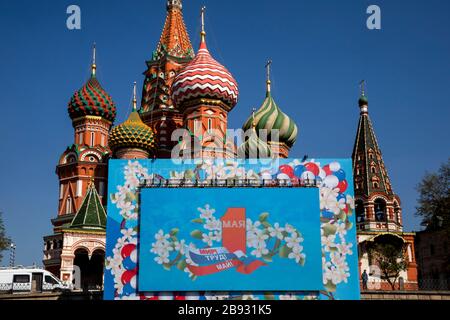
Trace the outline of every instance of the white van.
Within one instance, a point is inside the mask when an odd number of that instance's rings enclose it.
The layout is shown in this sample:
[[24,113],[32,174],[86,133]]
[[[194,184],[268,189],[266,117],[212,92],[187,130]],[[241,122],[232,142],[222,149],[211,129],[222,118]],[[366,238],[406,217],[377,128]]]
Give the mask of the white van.
[[70,288],[62,282],[50,272],[45,270],[36,268],[15,267],[13,268],[0,268],[0,293],[18,293],[41,292],[53,292],[69,290]]

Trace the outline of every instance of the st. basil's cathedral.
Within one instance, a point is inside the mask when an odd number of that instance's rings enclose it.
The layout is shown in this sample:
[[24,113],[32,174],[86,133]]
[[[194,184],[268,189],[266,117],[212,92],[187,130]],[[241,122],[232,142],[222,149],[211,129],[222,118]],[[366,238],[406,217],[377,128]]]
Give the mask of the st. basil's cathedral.
[[[170,158],[173,149],[179,142],[172,139],[173,131],[185,128],[192,138],[202,141],[200,150],[180,149],[194,158],[235,158],[240,155],[248,158],[255,153],[273,158],[287,158],[297,138],[298,128],[294,120],[284,113],[276,103],[271,93],[270,71],[267,78],[265,98],[259,109],[254,111],[241,129],[250,133],[240,146],[226,139],[228,114],[237,106],[239,93],[238,84],[229,70],[214,59],[207,47],[206,34],[203,21],[199,48],[195,55],[183,18],[181,0],[167,0],[167,15],[159,42],[149,61],[147,61],[140,108],[139,109],[134,85],[133,108],[127,120],[115,126],[116,106],[111,97],[102,87],[96,75],[95,46],[90,79],[69,99],[68,110],[74,130],[74,141],[61,155],[56,170],[59,180],[58,213],[52,221],[53,234],[44,237],[44,267],[65,281],[72,281],[76,266],[82,271],[81,288],[102,288],[106,232],[108,163],[109,159],[153,159]],[[403,233],[401,205],[400,199],[393,191],[368,112],[368,101],[363,89],[359,100],[360,118],[352,157],[353,162],[360,268],[360,273],[372,264],[366,247],[377,240],[405,242],[408,268],[401,276],[404,289],[417,289],[417,280],[414,247],[414,233]],[[264,128],[268,132],[278,132],[277,137],[258,137]],[[209,138],[211,132],[215,132],[216,137]],[[388,284],[382,283],[382,288],[386,289]]]

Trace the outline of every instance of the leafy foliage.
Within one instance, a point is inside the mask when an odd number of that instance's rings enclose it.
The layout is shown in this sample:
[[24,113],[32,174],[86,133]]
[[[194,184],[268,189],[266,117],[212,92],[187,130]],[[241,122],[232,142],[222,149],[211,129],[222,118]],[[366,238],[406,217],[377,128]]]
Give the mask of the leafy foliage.
[[443,164],[436,173],[427,173],[417,187],[419,194],[418,205],[416,208],[416,215],[422,217],[422,225],[426,227],[427,230],[444,230],[450,235],[450,157],[447,162]]
[[369,253],[372,259],[381,270],[381,275],[382,279],[386,280],[391,286],[394,291],[395,289],[395,285],[400,275],[400,271],[405,271],[407,267],[407,263],[405,257],[405,247],[403,244],[397,245],[391,243],[385,242],[377,243],[377,242],[368,247]]

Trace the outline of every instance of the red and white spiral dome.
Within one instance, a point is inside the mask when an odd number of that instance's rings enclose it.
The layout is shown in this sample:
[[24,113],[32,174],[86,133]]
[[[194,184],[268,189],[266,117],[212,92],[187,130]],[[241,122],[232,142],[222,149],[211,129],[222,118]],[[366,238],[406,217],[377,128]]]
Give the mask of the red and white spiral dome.
[[172,99],[179,110],[183,110],[183,104],[188,101],[200,98],[218,99],[227,105],[231,110],[237,103],[239,92],[237,83],[229,71],[212,57],[208,50],[203,36],[202,40],[197,54],[194,59],[185,66],[175,78],[172,88]]

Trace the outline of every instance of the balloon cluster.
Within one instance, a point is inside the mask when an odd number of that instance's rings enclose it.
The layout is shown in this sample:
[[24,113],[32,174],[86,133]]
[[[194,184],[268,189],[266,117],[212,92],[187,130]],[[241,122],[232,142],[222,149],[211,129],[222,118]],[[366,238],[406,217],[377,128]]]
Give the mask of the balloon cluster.
[[121,279],[123,286],[123,292],[125,293],[134,292],[136,289],[137,262],[137,249],[135,244],[126,244],[121,248],[122,265],[124,269]]
[[[346,198],[344,194],[348,187],[345,171],[341,167],[340,163],[334,162],[328,164],[321,167],[319,163],[318,163],[312,161],[301,164],[293,165],[286,164],[282,165],[273,173],[272,177],[273,179],[286,180],[315,181],[322,187],[325,187],[331,189],[336,189],[339,193],[337,197],[337,201],[345,201]],[[322,216],[329,219],[333,218],[334,214],[333,212],[326,211],[322,212]],[[346,207],[343,211],[347,211]]]

